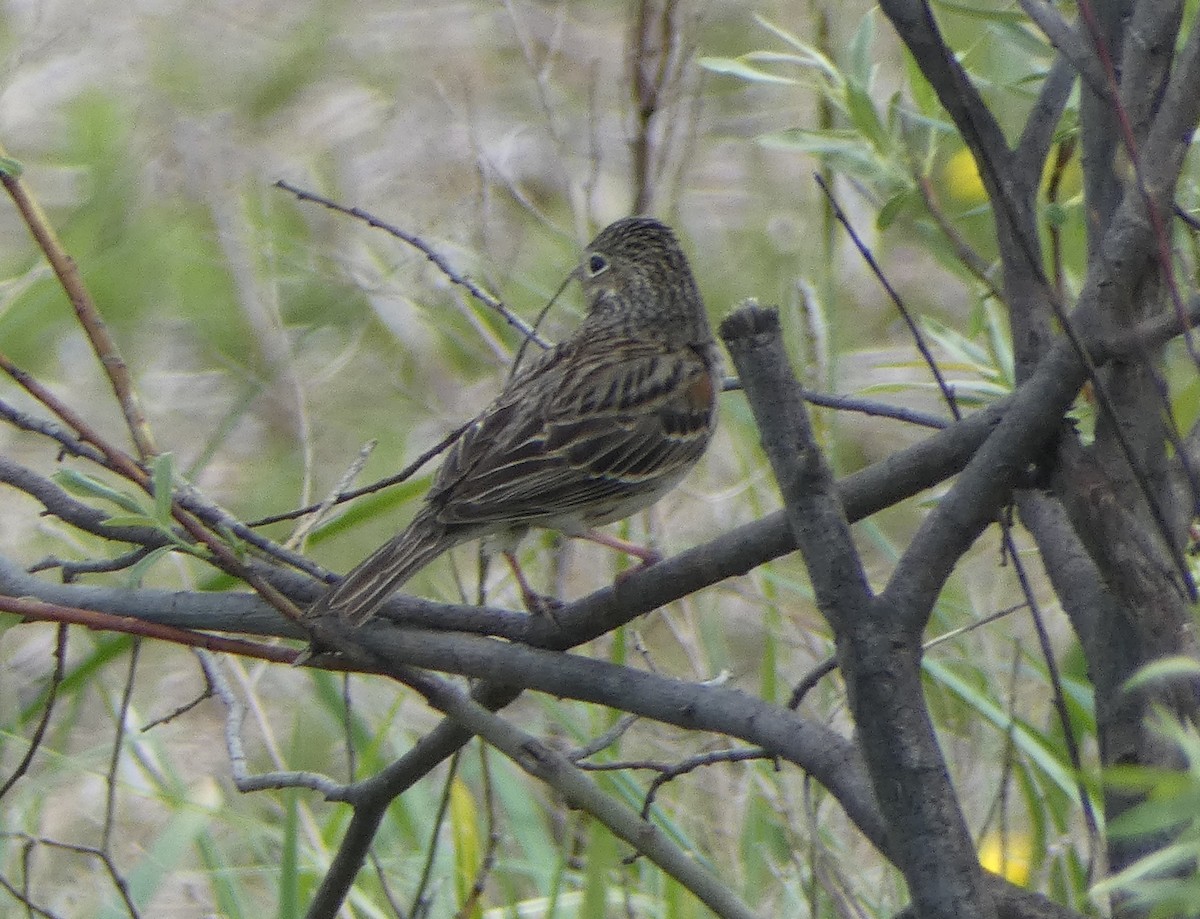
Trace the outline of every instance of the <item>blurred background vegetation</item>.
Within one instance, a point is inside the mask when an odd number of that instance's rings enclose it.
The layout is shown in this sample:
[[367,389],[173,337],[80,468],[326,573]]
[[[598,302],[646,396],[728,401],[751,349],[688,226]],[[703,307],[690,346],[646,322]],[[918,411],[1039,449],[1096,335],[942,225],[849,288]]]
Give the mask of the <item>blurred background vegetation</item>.
[[[398,240],[273,188],[280,177],[368,210],[421,237],[530,320],[569,273],[582,243],[634,202],[631,6],[592,2],[68,2],[8,2],[0,13],[0,138],[55,223],[130,363],[158,439],[194,483],[245,521],[322,498],[369,440],[379,441],[360,480],[393,473],[490,400],[519,341],[510,329]],[[988,259],[991,225],[977,177],[932,97],[867,4],[713,2],[680,4],[685,59],[654,127],[653,211],[680,229],[714,321],[746,295],[781,306],[797,363],[811,387],[938,411],[930,379],[888,298],[832,219],[811,175],[825,169],[847,211],[966,397],[986,402],[1012,384],[1005,327],[985,281],[960,264],[947,228]],[[137,662],[118,768],[113,858],[143,916],[291,916],[301,911],[344,831],[347,811],[306,792],[237,794],[222,739],[225,711],[213,700],[144,732],[204,689],[190,652],[74,630],[61,700],[34,768],[0,803],[4,876],[28,875],[41,903],[64,917],[126,914],[109,874],[96,858],[27,841],[32,838],[100,846],[121,695]],[[405,910],[452,916],[466,903],[491,831],[502,841],[473,915],[700,915],[704,908],[502,760],[470,747],[452,780],[443,769],[395,803],[350,905],[354,916],[390,915],[389,896]],[[1016,614],[938,645],[926,659],[931,701],[958,789],[990,865],[1069,904],[1084,904],[1089,850],[1032,626]],[[661,789],[657,815],[765,915],[888,915],[906,901],[901,880],[796,770],[746,763],[712,767]],[[832,650],[799,561],[790,557],[676,605],[585,649],[621,661],[645,652],[661,671],[694,680],[721,676],[776,701]],[[246,704],[251,769],[308,769],[346,776],[348,733],[360,775],[386,764],[435,722],[428,710],[392,685],[229,659],[221,662]],[[11,208],[0,209],[0,347],[115,438],[122,421],[67,301]],[[686,485],[628,528],[672,552],[777,507],[779,501],[741,397],[725,397],[720,438]],[[938,4],[946,32],[1005,124],[1018,127],[1050,56],[1008,9]],[[54,630],[5,618],[0,648],[0,761],[9,771],[23,755],[53,668]],[[428,481],[420,476],[325,525],[306,544],[319,562],[342,571],[402,525]],[[1021,602],[991,539],[982,541],[942,598],[933,626],[948,633]],[[40,515],[32,499],[5,492],[0,551],[25,563],[103,555],[108,548]],[[923,435],[895,421],[818,410],[817,423],[839,473],[850,472]],[[606,583],[615,571],[605,551],[544,540],[527,547],[538,577],[575,596]],[[615,716],[584,705],[528,696],[519,702],[525,726],[573,748],[606,731]],[[1067,148],[1046,217],[1058,224],[1065,287],[1078,283],[1083,256],[1077,161]],[[639,724],[600,758],[673,761],[721,742]],[[917,501],[858,526],[865,557],[882,577],[922,513]],[[475,556],[465,549],[419,576],[410,587],[421,596],[475,599]],[[1077,731],[1091,745],[1090,699],[1065,622],[1051,617]],[[145,575],[151,585],[222,588],[227,582],[186,559],[169,559]],[[54,462],[44,442],[0,427],[4,454],[49,471]],[[840,690],[830,678],[805,700],[805,714],[846,727]],[[600,773],[604,786],[640,803],[645,773]],[[572,289],[547,321],[550,338],[575,322],[579,297]],[[513,587],[495,571],[488,598],[513,604]],[[1185,425],[1198,388],[1181,388]],[[2,396],[29,406],[7,381]]]

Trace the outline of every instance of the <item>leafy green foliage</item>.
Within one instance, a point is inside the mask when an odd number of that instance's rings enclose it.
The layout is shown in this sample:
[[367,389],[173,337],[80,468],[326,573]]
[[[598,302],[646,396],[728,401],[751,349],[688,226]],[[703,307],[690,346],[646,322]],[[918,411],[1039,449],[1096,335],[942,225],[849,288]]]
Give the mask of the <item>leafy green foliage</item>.
[[[1131,899],[1134,904],[1147,910],[1151,917],[1200,916],[1200,877],[1194,869],[1200,854],[1200,736],[1164,714],[1157,725],[1164,739],[1178,747],[1186,766],[1180,771],[1118,765],[1106,771],[1105,780],[1114,790],[1142,793],[1146,799],[1119,815],[1107,828],[1115,836],[1128,838],[1155,837],[1162,841],[1152,852],[1095,886],[1095,894],[1119,893]],[[1193,660],[1170,659],[1148,666],[1134,682],[1176,680],[1187,687],[1200,676],[1200,666]]]

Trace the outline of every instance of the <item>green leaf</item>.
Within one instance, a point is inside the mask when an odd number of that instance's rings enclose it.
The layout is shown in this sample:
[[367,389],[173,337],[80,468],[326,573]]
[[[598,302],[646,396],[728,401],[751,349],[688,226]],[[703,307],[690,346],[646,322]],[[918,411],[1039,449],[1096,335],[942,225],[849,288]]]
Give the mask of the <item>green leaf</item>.
[[853,124],[863,136],[870,140],[875,149],[881,153],[889,151],[892,146],[891,139],[870,95],[869,86],[851,82],[846,89],[846,108]]
[[984,305],[986,321],[985,330],[993,358],[993,366],[999,369],[1002,381],[1010,388],[1015,388],[1015,360],[1006,312],[998,302],[989,299]]
[[92,477],[71,469],[63,469],[55,473],[51,478],[69,493],[82,497],[96,498],[109,502],[133,514],[144,515],[145,509],[142,503],[129,493],[118,491]]
[[143,527],[155,529],[161,529],[156,518],[147,513],[138,513],[123,515],[114,515],[104,519],[103,524],[108,527]]
[[[281,834],[282,847],[279,870],[279,894],[276,914],[279,919],[290,919],[301,914],[300,881],[300,836],[299,789],[290,788],[281,792],[284,813]],[[298,731],[292,738],[299,737]]]
[[934,658],[926,657],[922,663],[922,670],[937,682],[957,695],[1000,731],[1010,734],[1014,744],[1041,773],[1074,801],[1078,800],[1079,789],[1071,768],[1051,749],[1045,738],[1024,721],[1013,718],[991,698],[944,664]]
[[605,919],[609,916],[608,901],[612,875],[618,868],[620,859],[616,840],[609,830],[595,819],[588,822],[588,841],[583,862],[585,866],[584,897],[578,916],[582,919]]
[[155,511],[155,516],[161,525],[168,527],[172,525],[171,508],[172,510],[174,477],[173,468],[173,458],[171,453],[161,453],[156,456],[152,463],[151,475],[152,493],[154,497]]
[[851,72],[855,85],[865,90],[869,89],[874,65],[871,55],[871,48],[875,34],[873,9],[863,16],[850,43],[849,52]]
[[1051,202],[1043,205],[1043,215],[1048,224],[1052,227],[1057,228],[1063,227],[1069,219],[1069,212],[1062,204],[1055,202]]
[[831,85],[840,86],[846,81],[835,63],[814,46],[802,41],[799,37],[761,17],[756,15],[755,19],[760,25],[791,46],[802,52],[805,66],[817,70]]
[[831,164],[840,170],[873,182],[883,171],[873,148],[864,142],[858,134],[853,132],[820,132],[797,128],[762,135],[757,139],[761,145],[770,149],[789,150],[828,158]]
[[[456,775],[451,781],[450,796],[450,823],[454,845],[455,870],[454,877],[459,915],[466,903],[483,862],[483,852],[478,811],[471,789]],[[466,919],[478,919],[481,915],[481,905],[476,901]]]
[[1024,12],[1019,9],[1000,8],[990,4],[984,7],[977,7],[959,3],[949,2],[949,0],[940,0],[936,4],[939,8],[973,18],[996,22],[1025,24],[1028,20]]
[[127,579],[131,588],[140,586],[145,574],[162,558],[168,555],[173,551],[172,547],[163,547],[154,549],[130,568],[127,574]]
[[752,82],[782,84],[797,84],[796,80],[771,73],[755,67],[742,58],[712,57],[699,58],[699,65],[710,72],[737,77]]
[[1193,821],[1200,816],[1200,785],[1193,783],[1189,788],[1182,790],[1168,789],[1161,786],[1156,790],[1156,796],[1129,809],[1110,821],[1109,830],[1112,835],[1126,838],[1161,832],[1184,823]]
[[1172,656],[1158,659],[1140,668],[1125,684],[1125,691],[1138,690],[1150,685],[1179,680],[1193,680],[1200,675],[1200,663],[1191,658],[1180,656]]
[[755,14],[754,18],[757,23],[788,44],[800,50],[808,52],[810,46],[793,33],[773,23],[760,15]]
[[13,179],[18,178],[22,175],[24,167],[21,162],[13,158],[0,156],[0,176]]
[[876,219],[876,228],[882,231],[888,229],[909,203],[915,199],[911,191],[906,189],[892,196],[880,209]]

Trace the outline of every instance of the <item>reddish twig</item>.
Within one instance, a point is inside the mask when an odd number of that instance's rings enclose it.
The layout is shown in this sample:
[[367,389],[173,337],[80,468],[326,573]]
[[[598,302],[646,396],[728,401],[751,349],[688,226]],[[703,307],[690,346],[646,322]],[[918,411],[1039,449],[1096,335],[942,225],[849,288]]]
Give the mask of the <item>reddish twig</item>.
[[0,611],[12,613],[30,620],[80,625],[92,630],[122,633],[165,641],[180,645],[250,657],[274,663],[294,664],[303,651],[293,648],[269,645],[213,635],[150,622],[141,619],[45,602],[40,600],[0,596]]

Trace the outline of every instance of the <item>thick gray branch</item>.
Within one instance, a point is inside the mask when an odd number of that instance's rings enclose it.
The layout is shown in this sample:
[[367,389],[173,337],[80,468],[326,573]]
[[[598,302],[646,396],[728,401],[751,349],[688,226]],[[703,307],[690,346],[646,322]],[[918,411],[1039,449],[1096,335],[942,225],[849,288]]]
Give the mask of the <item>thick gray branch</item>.
[[927,919],[996,916],[996,911],[950,781],[924,700],[920,674],[920,635],[907,630],[887,599],[872,597],[830,474],[814,438],[782,343],[777,312],[748,305],[732,313],[720,330],[744,384],[764,446],[784,498],[790,523],[806,563],[820,607],[833,628],[860,744],[886,826],[891,856],[903,871],[918,914]]

